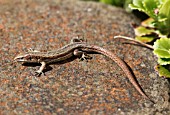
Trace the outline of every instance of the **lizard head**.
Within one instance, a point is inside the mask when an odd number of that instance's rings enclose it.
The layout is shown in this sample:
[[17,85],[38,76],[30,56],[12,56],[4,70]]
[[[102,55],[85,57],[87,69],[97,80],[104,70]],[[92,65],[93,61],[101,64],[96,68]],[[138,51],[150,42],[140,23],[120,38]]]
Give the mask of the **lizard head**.
[[39,62],[39,59],[34,57],[29,53],[24,53],[26,54],[20,54],[14,58],[14,61],[18,62],[29,63],[35,63]]

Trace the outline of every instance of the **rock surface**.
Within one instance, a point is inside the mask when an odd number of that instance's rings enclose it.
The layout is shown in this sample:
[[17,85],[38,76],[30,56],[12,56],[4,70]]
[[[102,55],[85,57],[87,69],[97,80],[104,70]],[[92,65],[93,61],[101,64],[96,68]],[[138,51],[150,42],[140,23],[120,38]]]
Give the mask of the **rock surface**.
[[[69,114],[74,114],[78,113],[89,114],[139,114],[137,115],[160,114],[166,115],[170,114],[169,92],[169,82],[165,79],[158,76],[154,70],[154,66],[156,65],[156,59],[150,49],[130,44],[123,44],[124,40],[112,38],[116,35],[121,35],[134,37],[134,33],[131,24],[139,24],[140,22],[131,14],[126,12],[122,9],[99,3],[91,2],[86,2],[74,0],[35,0],[33,1],[9,0],[0,1],[0,55],[0,70],[1,74],[0,79],[0,114]],[[39,67],[23,66],[21,64],[13,63],[13,59],[18,53],[27,51],[30,47],[41,51],[47,51],[59,48],[69,43],[72,38],[77,36],[80,38],[85,38],[89,43],[98,45],[114,52],[128,64],[132,70],[141,86],[146,93],[156,104],[153,104],[149,101],[144,99],[134,88],[127,78],[125,74],[117,64],[104,56],[96,54],[92,55],[93,59],[88,62],[81,62],[77,59],[68,63],[57,65],[51,65],[52,69],[46,72],[46,76],[36,77],[35,78],[34,73]]]

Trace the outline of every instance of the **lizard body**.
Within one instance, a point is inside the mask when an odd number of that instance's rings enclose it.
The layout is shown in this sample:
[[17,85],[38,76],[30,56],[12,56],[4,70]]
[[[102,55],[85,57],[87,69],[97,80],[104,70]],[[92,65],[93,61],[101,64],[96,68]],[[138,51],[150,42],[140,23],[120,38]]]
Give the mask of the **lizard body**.
[[138,92],[145,98],[150,100],[146,94],[144,93],[139,84],[135,80],[133,75],[129,69],[129,68],[125,62],[113,53],[110,51],[98,46],[94,45],[90,45],[84,42],[73,42],[57,50],[46,52],[41,52],[33,51],[18,55],[18,56],[13,59],[18,62],[29,63],[41,63],[41,66],[39,70],[35,72],[39,73],[37,74],[39,75],[41,74],[46,66],[53,63],[63,61],[68,59],[74,56],[81,57],[82,60],[90,59],[90,58],[87,54],[91,52],[93,52],[101,54],[108,57],[114,61],[124,72],[129,80]]

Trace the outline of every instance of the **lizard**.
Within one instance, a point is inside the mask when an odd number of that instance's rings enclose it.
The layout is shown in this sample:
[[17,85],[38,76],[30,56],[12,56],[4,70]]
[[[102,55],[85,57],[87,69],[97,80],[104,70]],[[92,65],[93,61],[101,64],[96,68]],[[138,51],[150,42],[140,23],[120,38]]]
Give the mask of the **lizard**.
[[68,44],[57,50],[50,51],[46,52],[35,51],[31,51],[21,54],[20,54],[14,58],[14,61],[18,62],[27,63],[39,63],[41,64],[40,68],[36,72],[38,76],[42,74],[45,67],[53,63],[54,63],[67,60],[72,57],[77,57],[81,59],[82,60],[86,60],[91,59],[91,56],[87,55],[90,53],[92,53],[92,52],[101,54],[113,60],[124,72],[129,80],[137,91],[145,98],[150,100],[150,99],[144,92],[140,86],[137,82],[134,77],[135,77],[130,70],[127,64],[120,58],[116,55],[110,51],[101,47],[100,46],[87,44],[87,43],[77,39],[78,40],[75,40],[69,44]]

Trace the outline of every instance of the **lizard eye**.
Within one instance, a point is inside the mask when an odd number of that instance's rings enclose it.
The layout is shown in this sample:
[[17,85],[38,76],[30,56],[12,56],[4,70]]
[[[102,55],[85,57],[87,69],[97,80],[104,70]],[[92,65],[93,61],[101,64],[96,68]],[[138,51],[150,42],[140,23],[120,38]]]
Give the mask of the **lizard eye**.
[[24,58],[25,57],[20,57],[17,59],[23,60]]
[[24,57],[19,57],[21,58],[17,58],[20,59],[24,59]]

